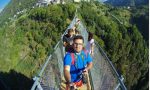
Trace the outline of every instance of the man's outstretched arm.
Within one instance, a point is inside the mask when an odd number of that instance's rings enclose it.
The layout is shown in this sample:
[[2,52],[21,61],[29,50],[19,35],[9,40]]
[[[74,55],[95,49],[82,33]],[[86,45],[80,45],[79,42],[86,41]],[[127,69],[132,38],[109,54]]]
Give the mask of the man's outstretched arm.
[[91,62],[87,64],[87,67],[82,71],[86,72],[92,68],[93,66],[93,62]]
[[64,74],[65,80],[68,82],[66,83],[71,83],[71,78],[70,71],[70,67],[71,66],[67,65],[65,66],[64,67]]
[[88,70],[92,68],[93,64],[93,62],[89,62],[91,63],[88,63],[86,69]]

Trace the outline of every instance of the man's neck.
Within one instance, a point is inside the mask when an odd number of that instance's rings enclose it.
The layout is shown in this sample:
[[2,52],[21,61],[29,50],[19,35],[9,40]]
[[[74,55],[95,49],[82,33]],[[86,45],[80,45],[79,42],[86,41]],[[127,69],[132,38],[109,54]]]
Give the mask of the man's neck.
[[75,54],[80,55],[81,54],[81,50],[80,52],[76,52],[75,50]]

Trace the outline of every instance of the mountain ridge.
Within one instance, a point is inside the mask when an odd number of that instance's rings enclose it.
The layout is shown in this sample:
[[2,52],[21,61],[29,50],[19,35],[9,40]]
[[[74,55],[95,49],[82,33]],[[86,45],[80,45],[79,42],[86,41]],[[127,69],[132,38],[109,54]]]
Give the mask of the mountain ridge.
[[135,6],[144,5],[148,5],[149,4],[149,0],[108,0],[104,3],[110,4],[116,6]]

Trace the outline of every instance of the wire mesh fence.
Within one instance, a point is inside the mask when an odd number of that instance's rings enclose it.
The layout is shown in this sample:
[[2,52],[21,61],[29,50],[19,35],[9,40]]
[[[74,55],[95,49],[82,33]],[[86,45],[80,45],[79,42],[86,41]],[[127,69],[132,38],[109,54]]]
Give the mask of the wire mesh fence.
[[[115,72],[114,68],[108,59],[108,57],[104,54],[103,50],[102,50],[97,42],[95,42],[94,50],[93,63],[93,67],[90,71],[90,76],[91,84],[93,88],[91,89],[96,90],[120,90],[121,88],[116,86],[120,85],[125,85],[121,82],[120,84],[119,78],[117,72]],[[63,59],[65,54],[65,50],[64,49],[62,40],[60,41],[59,41],[55,48],[54,52],[50,55],[52,56],[48,58],[46,63],[43,65],[46,67],[43,67],[39,75],[35,81],[34,85],[32,86],[32,90],[60,90],[60,85],[63,81]],[[78,31],[79,30],[81,35],[83,36],[85,41],[84,44],[86,45],[88,38],[88,33],[86,29],[82,23],[81,21],[78,27]],[[77,18],[75,17],[72,21],[70,25],[67,29],[73,27],[75,25]],[[67,30],[66,30],[64,34],[63,34],[64,36],[67,32]],[[122,88],[123,90],[127,90],[123,88]]]

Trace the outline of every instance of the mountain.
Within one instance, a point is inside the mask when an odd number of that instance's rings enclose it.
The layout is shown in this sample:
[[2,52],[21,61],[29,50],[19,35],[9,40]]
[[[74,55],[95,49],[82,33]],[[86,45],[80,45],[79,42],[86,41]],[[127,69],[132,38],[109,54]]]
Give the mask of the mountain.
[[[2,86],[6,86],[11,90],[27,90],[31,89],[31,86],[33,82],[32,79],[41,67],[45,61],[48,55],[53,51],[54,47],[56,44],[60,39],[62,34],[67,27],[70,23],[74,16],[75,8],[74,4],[58,5],[50,5],[46,7],[44,7],[38,8],[40,7],[31,8],[34,3],[36,2],[30,2],[31,0],[12,0],[4,10],[0,17],[1,22],[0,27],[0,52],[2,52],[0,56],[0,80],[5,84]],[[17,15],[17,17],[12,20],[6,19],[10,17],[13,18],[14,15],[19,11],[25,10],[26,8],[26,12]],[[18,5],[20,1],[20,6]],[[7,24],[5,23],[8,22]]]
[[149,0],[108,0],[104,3],[110,4],[116,6],[133,6],[144,5],[149,3]]
[[[77,4],[72,3],[68,3],[63,5],[49,5],[46,7],[38,7],[32,8],[32,5],[37,2],[33,0],[12,0],[0,15],[0,50],[1,53],[0,58],[0,78],[6,86],[13,90],[29,90],[33,82],[31,77],[35,76],[45,61],[48,55],[53,51],[54,47],[67,27],[70,23],[74,16],[76,10]],[[112,6],[106,5],[99,3],[88,3],[84,2],[81,6],[78,11],[78,13],[83,22],[86,26],[88,30],[94,34],[94,38],[101,46],[105,51],[112,62],[119,71],[120,71],[124,78],[125,83],[128,89],[129,90],[148,90],[148,72],[149,74],[148,67],[148,46],[140,32],[139,33],[141,27],[141,23],[145,24],[143,35],[147,35],[148,29],[148,7],[142,7],[133,11],[129,9],[117,7],[113,8]],[[27,8],[26,12],[19,15],[13,20],[7,24],[5,24],[9,17],[13,17],[18,11],[21,11]],[[130,22],[132,19],[132,23]]]
[[0,14],[0,24],[4,24],[4,22],[6,22],[13,18],[19,13],[24,10],[24,11],[28,11],[26,10],[32,8],[32,6],[34,6],[37,1],[38,0],[11,0],[8,4],[3,10]]

